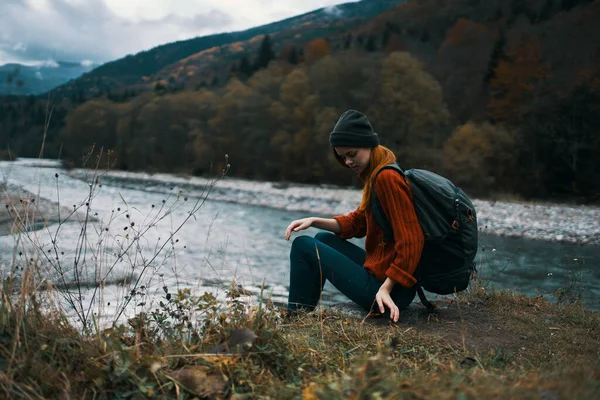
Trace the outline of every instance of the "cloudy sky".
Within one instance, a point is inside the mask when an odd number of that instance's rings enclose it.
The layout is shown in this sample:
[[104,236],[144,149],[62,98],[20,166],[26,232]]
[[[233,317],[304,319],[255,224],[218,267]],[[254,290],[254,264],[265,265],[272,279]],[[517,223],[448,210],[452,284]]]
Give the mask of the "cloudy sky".
[[317,9],[356,0],[0,0],[0,65],[10,62],[21,62],[28,63],[47,60],[81,61],[88,60],[101,63],[165,43],[220,32],[242,30]]

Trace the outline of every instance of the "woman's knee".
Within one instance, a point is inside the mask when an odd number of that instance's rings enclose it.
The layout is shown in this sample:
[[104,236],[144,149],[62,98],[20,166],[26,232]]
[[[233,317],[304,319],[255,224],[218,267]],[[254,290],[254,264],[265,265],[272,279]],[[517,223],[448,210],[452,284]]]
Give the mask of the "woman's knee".
[[315,248],[318,242],[313,237],[304,235],[295,238],[292,243],[292,247],[290,253],[290,267],[292,271],[306,271],[304,272],[312,271],[313,268],[318,265],[318,256]]
[[335,234],[328,232],[319,232],[315,235],[314,239],[320,242],[327,244],[327,243],[331,243],[332,240],[339,240],[339,239]]
[[293,240],[292,244],[291,253],[295,253],[299,252],[304,251],[310,248],[314,248],[315,244],[314,245],[315,240],[314,238],[306,235],[300,235],[302,236],[298,236]]

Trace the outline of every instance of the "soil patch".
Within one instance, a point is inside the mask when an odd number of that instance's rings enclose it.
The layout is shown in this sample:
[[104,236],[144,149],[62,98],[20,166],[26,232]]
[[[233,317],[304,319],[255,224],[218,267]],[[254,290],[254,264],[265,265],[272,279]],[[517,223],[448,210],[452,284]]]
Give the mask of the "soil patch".
[[399,327],[414,328],[421,332],[440,336],[461,347],[465,347],[483,353],[499,348],[517,350],[524,346],[528,339],[526,335],[515,334],[506,319],[491,310],[489,306],[480,301],[473,301],[460,304],[455,302],[438,303],[436,312],[430,314],[421,304],[414,304],[401,312],[401,317],[397,324]]

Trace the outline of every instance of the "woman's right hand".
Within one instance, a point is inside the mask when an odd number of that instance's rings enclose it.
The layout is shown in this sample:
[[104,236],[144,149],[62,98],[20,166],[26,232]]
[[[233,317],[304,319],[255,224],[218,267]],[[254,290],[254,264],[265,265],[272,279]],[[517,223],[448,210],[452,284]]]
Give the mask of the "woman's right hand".
[[315,220],[313,217],[292,221],[289,226],[287,228],[285,234],[285,240],[289,240],[292,232],[298,232],[302,230],[306,229],[312,226]]

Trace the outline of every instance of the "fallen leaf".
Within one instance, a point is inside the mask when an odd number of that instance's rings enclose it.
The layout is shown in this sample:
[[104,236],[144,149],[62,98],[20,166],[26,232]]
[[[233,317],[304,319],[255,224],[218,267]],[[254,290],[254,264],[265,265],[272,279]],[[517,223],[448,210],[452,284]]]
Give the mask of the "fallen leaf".
[[213,399],[221,398],[224,396],[228,383],[228,379],[219,372],[209,372],[209,368],[204,366],[191,366],[178,370],[169,372],[166,374],[178,383],[186,390],[196,395]]

